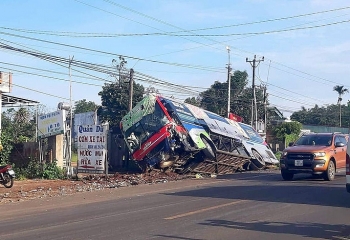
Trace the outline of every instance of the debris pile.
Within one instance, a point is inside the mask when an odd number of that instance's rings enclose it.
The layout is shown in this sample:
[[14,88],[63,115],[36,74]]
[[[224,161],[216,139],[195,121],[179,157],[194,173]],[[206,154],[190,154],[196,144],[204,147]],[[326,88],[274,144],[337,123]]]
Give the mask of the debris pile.
[[99,174],[93,175],[80,175],[78,180],[31,180],[15,181],[14,186],[9,189],[0,186],[0,204],[5,203],[22,201],[36,199],[69,195],[81,192],[89,192],[116,188],[127,187],[144,184],[155,184],[164,183],[172,181],[176,181],[194,177],[190,175],[181,175],[171,172],[167,173],[161,172],[153,171],[149,173],[137,174],[123,174],[117,173],[108,175],[108,176]]

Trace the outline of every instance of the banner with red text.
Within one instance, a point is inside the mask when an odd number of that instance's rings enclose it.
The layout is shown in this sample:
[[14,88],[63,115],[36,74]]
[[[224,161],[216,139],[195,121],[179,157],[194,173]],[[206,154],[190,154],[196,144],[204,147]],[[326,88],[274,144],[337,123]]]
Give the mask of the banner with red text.
[[78,150],[78,172],[103,172],[105,171],[107,148],[107,130],[106,126],[100,125],[80,125],[78,128],[77,140]]

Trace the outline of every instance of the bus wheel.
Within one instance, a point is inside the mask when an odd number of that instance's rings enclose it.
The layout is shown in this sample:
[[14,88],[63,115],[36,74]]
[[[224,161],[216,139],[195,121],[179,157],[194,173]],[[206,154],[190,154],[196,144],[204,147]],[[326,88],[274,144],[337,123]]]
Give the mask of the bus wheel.
[[211,159],[215,159],[216,155],[214,151],[212,146],[208,142],[205,138],[202,138],[202,140],[205,146],[206,146],[205,149],[202,150],[202,151],[204,154],[206,158]]
[[254,157],[252,160],[251,160],[258,169],[261,169],[265,167],[265,163],[264,159],[257,151],[253,149],[252,152],[252,153]]

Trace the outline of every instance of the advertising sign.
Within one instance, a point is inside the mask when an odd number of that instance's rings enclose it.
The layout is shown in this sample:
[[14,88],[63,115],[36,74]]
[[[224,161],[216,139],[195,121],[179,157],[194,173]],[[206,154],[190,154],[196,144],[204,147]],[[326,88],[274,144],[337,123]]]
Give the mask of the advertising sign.
[[62,134],[64,134],[65,130],[65,118],[66,118],[65,114],[65,110],[60,110],[46,114],[38,116],[38,137],[41,138],[45,138],[51,136]]
[[0,92],[5,93],[10,93],[12,90],[12,73],[2,72],[0,70]]
[[80,125],[78,128],[78,143],[77,141],[78,149],[78,172],[97,171],[102,173],[105,169],[105,165],[107,150],[107,130],[105,126],[99,125]]
[[74,143],[77,143],[78,139],[78,132],[80,125],[96,125],[100,124],[100,123],[97,116],[94,114],[97,114],[93,111],[89,111],[91,112],[80,113],[78,114],[74,114],[74,122],[73,124],[74,126],[72,134],[73,140],[74,138]]

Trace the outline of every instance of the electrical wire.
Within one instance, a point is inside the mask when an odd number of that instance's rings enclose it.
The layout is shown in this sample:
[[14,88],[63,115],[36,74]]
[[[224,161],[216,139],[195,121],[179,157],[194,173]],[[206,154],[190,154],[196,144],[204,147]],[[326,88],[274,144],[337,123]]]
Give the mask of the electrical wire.
[[[165,32],[143,33],[124,33],[109,35],[99,35],[69,36],[70,37],[92,37],[96,38],[107,37],[134,37],[157,36],[161,36],[184,37],[223,37],[234,36],[257,35],[262,35],[275,33],[288,32],[300,30],[319,28],[324,27],[341,24],[350,22],[350,19],[346,20],[335,22],[318,25],[294,28],[275,30],[256,32],[235,33],[219,34],[197,34],[193,33],[189,34],[181,34],[174,32]],[[67,36],[68,35],[52,34],[54,33],[48,34],[47,32],[47,35],[63,36]],[[212,45],[206,45],[208,44],[199,43],[205,46],[208,46],[212,47]],[[40,33],[35,33],[38,34],[42,34]],[[189,32],[191,31],[187,31],[185,32]],[[32,32],[28,32],[26,33],[30,33]],[[200,42],[195,42],[198,43]],[[214,48],[217,49],[219,48]]]
[[[104,51],[91,49],[67,44],[50,41],[41,39],[14,34],[3,32],[0,31],[0,34],[2,34],[14,37],[22,38],[35,41],[43,42],[51,44],[58,45],[66,47],[79,49],[92,52],[100,53],[113,56],[116,57],[120,56],[120,54],[112,53]],[[175,63],[160,61],[153,60],[135,57],[123,55],[125,57],[130,59],[143,61],[162,64],[180,67],[196,69],[212,72],[221,72],[223,71],[214,70],[219,68],[217,68],[209,66],[191,65],[189,64]]]
[[[226,25],[222,26],[218,26],[203,28],[187,30],[180,30],[172,33],[190,32],[194,32],[220,29],[251,25],[271,22],[288,20],[291,19],[311,16],[321,14],[339,11],[350,9],[350,6],[349,6],[323,11],[314,12],[285,17],[255,21],[243,23]],[[40,30],[26,29],[20,28],[0,27],[0,29],[10,30],[15,31],[27,33],[40,34],[44,34],[58,36],[81,37],[117,37],[119,34],[107,33],[92,33],[80,32],[56,31]],[[145,17],[150,18],[155,21],[165,24],[167,23],[153,17],[148,16],[142,13],[136,11],[130,8],[128,8],[122,5],[108,0],[104,0],[104,1],[124,9],[141,15]],[[123,16],[118,15],[119,18]],[[132,19],[127,18],[128,21]],[[136,22],[140,24],[140,22]]]

